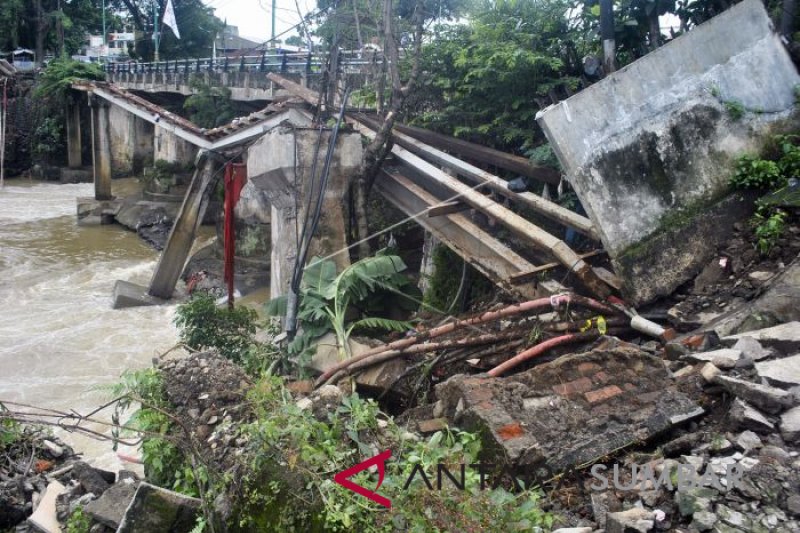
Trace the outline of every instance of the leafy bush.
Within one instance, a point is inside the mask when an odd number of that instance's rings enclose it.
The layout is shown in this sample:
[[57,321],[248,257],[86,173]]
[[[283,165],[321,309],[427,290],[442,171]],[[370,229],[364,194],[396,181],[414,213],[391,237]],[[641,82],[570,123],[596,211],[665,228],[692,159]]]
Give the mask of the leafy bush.
[[69,517],[65,526],[65,533],[89,533],[92,522],[90,517],[84,513],[82,507],[78,506],[75,510]]
[[233,309],[217,306],[214,297],[204,293],[195,293],[189,301],[178,306],[174,322],[179,329],[181,341],[191,348],[198,350],[212,348],[231,361],[242,364],[252,345],[257,326],[257,315],[254,310],[244,307],[237,307]]
[[[538,507],[539,493],[531,489],[513,495],[500,487],[494,490],[480,490],[479,474],[472,469],[467,470],[465,491],[452,489],[445,478],[441,490],[429,490],[418,473],[408,487],[403,487],[415,467],[422,469],[428,479],[436,480],[436,464],[456,465],[477,463],[481,445],[477,435],[455,429],[440,431],[426,440],[417,441],[381,413],[376,403],[354,394],[346,398],[323,421],[297,406],[278,378],[267,378],[257,384],[249,397],[259,416],[249,428],[252,461],[244,478],[237,517],[242,531],[341,531],[378,532],[401,531],[421,532],[438,531],[532,531],[549,529],[554,519]],[[393,501],[391,513],[334,483],[332,474],[386,449],[391,449],[393,457],[386,465],[386,476],[379,493]],[[377,478],[367,470],[353,477],[353,482],[364,487],[376,487]]]
[[765,256],[771,252],[786,229],[786,220],[787,216],[785,212],[777,209],[771,211],[769,210],[759,209],[754,216],[751,222],[753,224],[756,238],[756,246],[760,253]]
[[125,372],[118,383],[112,387],[113,394],[121,399],[116,405],[112,419],[116,424],[120,424],[120,415],[137,402],[142,403],[124,424],[128,430],[114,432],[115,437],[144,434],[141,450],[146,476],[150,482],[160,486],[164,486],[189,495],[196,496],[197,490],[193,477],[186,476],[185,471],[191,470],[182,452],[167,436],[173,426],[167,413],[168,403],[164,392],[161,373],[155,368]]
[[2,402],[0,402],[0,451],[16,442],[19,438],[21,434],[20,427],[18,423],[12,419],[1,416],[8,411]]
[[50,62],[39,78],[39,82],[35,91],[35,96],[64,100],[73,83],[80,80],[105,80],[105,74],[98,64],[78,62],[70,59],[59,58]]
[[764,190],[773,188],[781,184],[783,180],[780,167],[776,162],[758,158],[748,155],[739,158],[736,164],[734,174],[730,181],[732,186],[739,189],[759,189]]

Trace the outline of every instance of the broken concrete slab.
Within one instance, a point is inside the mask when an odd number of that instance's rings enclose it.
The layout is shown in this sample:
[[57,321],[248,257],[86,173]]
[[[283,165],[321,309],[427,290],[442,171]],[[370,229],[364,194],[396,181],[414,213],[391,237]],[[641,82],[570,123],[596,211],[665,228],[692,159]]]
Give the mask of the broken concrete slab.
[[703,412],[692,400],[675,389],[672,379],[660,359],[644,353],[632,346],[623,344],[567,356],[503,379],[458,375],[436,387],[437,398],[441,401],[443,414],[456,426],[480,432],[489,451],[515,465],[535,465],[544,461],[555,472],[589,461],[634,443],[648,440],[673,426],[671,419],[695,416]]
[[742,400],[737,398],[734,402],[730,410],[729,415],[731,420],[738,428],[751,430],[757,433],[769,433],[774,431],[774,425],[760,412]]
[[733,349],[720,349],[712,351],[697,353],[692,353],[685,355],[686,359],[696,362],[710,362],[720,369],[730,369],[735,367],[742,354],[741,351]]
[[148,294],[148,290],[146,287],[122,280],[117,280],[114,286],[112,299],[113,297],[112,309],[121,309],[135,307],[161,305],[167,302],[166,301]]
[[29,523],[39,530],[45,533],[60,533],[61,529],[57,518],[56,501],[59,495],[65,492],[65,487],[57,481],[51,481],[48,485],[42,498],[32,515],[28,519]]
[[[539,113],[537,117],[581,202],[594,223],[621,279],[626,300],[634,306],[670,293],[697,274],[717,251],[717,244],[727,239],[735,222],[748,217],[748,207],[733,196],[724,198],[734,161],[742,152],[756,152],[776,125],[790,122],[795,104],[793,91],[800,78],[762,3],[755,0],[746,0],[577,94]],[[724,103],[738,101],[746,111],[742,117],[731,117]],[[756,109],[771,109],[769,114],[752,112]]]
[[115,530],[118,528],[127,508],[131,502],[137,489],[137,485],[133,480],[129,479],[115,484],[105,491],[101,497],[88,503],[84,508],[84,512],[100,523]]
[[758,361],[770,357],[773,353],[772,351],[765,348],[757,340],[750,336],[741,337],[734,345],[732,349],[740,351],[742,356],[754,361]]
[[756,371],[760,377],[764,378],[772,383],[789,387],[800,385],[800,354],[788,357],[756,363]]
[[788,353],[800,350],[800,321],[794,321],[767,328],[755,330],[728,336],[722,338],[721,342],[727,346],[732,346],[745,337],[750,337],[756,340],[763,346],[773,348],[778,351],[784,353]]
[[733,395],[746,401],[762,411],[771,414],[777,414],[795,405],[795,399],[793,395],[786,391],[771,386],[754,383],[744,380],[726,376],[718,375],[714,381],[717,384],[721,385]]
[[[394,358],[383,363],[369,367],[354,376],[358,386],[377,391],[383,391],[392,387],[400,376],[406,371],[407,366],[403,358]],[[336,336],[332,333],[327,333],[318,339],[316,351],[307,366],[316,372],[323,373],[341,361]],[[351,338],[349,342],[349,349],[352,357],[356,357],[364,353],[373,347]]]
[[782,437],[788,442],[795,443],[800,443],[800,405],[786,412],[781,416],[780,427]]
[[653,512],[643,508],[635,507],[626,511],[609,513],[608,512],[606,526],[606,533],[646,533],[652,530],[654,526]]
[[201,504],[199,499],[186,496],[182,494],[155,486],[145,482],[141,482],[124,514],[116,533],[150,533],[161,531],[175,533],[188,533],[194,528]]

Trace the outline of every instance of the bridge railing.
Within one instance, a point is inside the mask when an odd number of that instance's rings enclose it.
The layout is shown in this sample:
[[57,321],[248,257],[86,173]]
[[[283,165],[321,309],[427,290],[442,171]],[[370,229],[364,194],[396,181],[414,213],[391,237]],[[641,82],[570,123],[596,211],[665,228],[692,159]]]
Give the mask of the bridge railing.
[[[134,61],[105,63],[102,68],[107,72],[112,74],[175,73],[228,72],[258,72],[305,73],[309,74],[323,71],[328,61],[328,53],[304,53],[300,52],[266,53],[259,55],[248,55],[236,57],[229,57],[182,59],[154,62],[140,62]],[[346,72],[360,72],[372,65],[376,65],[383,61],[382,52],[368,51],[340,51],[339,69]]]

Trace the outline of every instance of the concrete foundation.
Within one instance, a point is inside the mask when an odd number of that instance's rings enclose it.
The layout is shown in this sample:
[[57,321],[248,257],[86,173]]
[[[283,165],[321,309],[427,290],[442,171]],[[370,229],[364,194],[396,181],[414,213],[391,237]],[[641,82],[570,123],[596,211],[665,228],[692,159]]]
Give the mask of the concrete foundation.
[[[319,131],[314,129],[276,128],[256,142],[248,153],[248,180],[271,205],[271,297],[276,297],[287,293],[297,252],[297,227],[301,232],[305,216],[306,199],[310,192],[311,172]],[[310,247],[307,259],[317,256],[326,257],[334,261],[340,271],[350,265],[345,235],[346,207],[345,197],[350,176],[357,170],[362,154],[360,134],[340,132],[332,163],[318,228]],[[317,181],[320,177],[331,132],[325,130],[317,159]],[[316,183],[313,199],[317,197],[319,184]]]
[[68,155],[68,168],[75,169],[82,167],[82,152],[81,123],[80,108],[77,102],[70,100],[67,105],[66,118],[67,141]]
[[148,294],[146,287],[122,280],[117,280],[113,290],[113,297],[112,309],[121,309],[134,307],[160,305],[167,302],[166,301]]
[[113,198],[111,191],[112,166],[109,117],[109,104],[104,100],[91,95],[90,100],[92,120],[92,138],[95,199],[100,200],[109,200]]
[[[574,96],[543,111],[537,119],[554,148],[576,192],[596,227],[621,279],[625,280],[624,292],[631,304],[639,304],[669,293],[698,272],[715,251],[715,239],[725,239],[730,224],[749,215],[735,200],[725,200],[735,158],[746,152],[758,152],[765,138],[794,121],[795,93],[800,77],[772,26],[761,1],[747,0]],[[730,112],[741,107],[743,113]]]

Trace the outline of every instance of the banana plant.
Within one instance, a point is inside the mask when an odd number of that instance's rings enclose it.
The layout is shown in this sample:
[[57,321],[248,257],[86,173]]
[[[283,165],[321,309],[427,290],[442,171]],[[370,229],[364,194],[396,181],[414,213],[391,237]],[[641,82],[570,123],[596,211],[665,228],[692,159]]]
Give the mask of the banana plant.
[[[302,326],[303,334],[298,336],[290,347],[291,353],[300,353],[314,339],[331,330],[336,336],[340,359],[349,358],[350,354],[348,341],[353,331],[359,328],[378,329],[389,331],[406,331],[413,328],[413,324],[407,321],[396,320],[372,315],[380,306],[375,304],[388,303],[412,311],[420,297],[419,291],[402,272],[408,268],[400,257],[379,252],[376,256],[365,258],[351,265],[339,273],[334,262],[317,257],[312,258],[305,270],[301,285],[298,317]],[[266,306],[267,313],[276,316],[284,316],[286,311],[286,296],[271,299]]]

